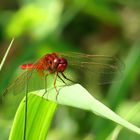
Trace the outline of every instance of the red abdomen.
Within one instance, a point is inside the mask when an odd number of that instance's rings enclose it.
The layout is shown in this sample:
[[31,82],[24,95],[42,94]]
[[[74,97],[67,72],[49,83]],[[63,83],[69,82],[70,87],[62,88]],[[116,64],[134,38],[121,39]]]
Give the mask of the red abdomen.
[[21,69],[30,69],[34,68],[34,65],[32,64],[23,64],[19,67],[21,67]]

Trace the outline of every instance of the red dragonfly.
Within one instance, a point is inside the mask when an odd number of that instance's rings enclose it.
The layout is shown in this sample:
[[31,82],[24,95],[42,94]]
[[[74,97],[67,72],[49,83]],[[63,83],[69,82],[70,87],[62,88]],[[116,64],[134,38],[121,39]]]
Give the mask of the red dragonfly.
[[[26,86],[25,96],[26,98],[25,107],[24,126],[24,132],[23,139],[25,140],[26,138],[27,118],[27,104],[28,98],[27,94],[29,90],[28,88],[29,86],[28,85],[31,79],[34,79],[34,81],[38,81],[33,77],[36,72],[38,77],[43,77],[44,79],[44,83],[42,88],[45,88],[45,92],[44,95],[47,91],[47,86],[46,88],[47,82],[47,77],[52,74],[54,74],[55,75],[53,84],[56,91],[56,99],[57,101],[58,91],[56,85],[57,78],[59,78],[66,85],[66,81],[75,82],[69,78],[63,73],[69,68],[67,67],[71,67],[77,70],[81,70],[85,72],[89,71],[88,75],[93,80],[95,75],[99,74],[104,76],[105,77],[106,77],[104,81],[102,81],[102,83],[106,83],[111,82],[111,79],[113,75],[117,73],[121,73],[122,67],[122,63],[119,59],[103,55],[92,55],[77,53],[58,53],[54,52],[54,53],[47,54],[42,57],[34,63],[20,65],[22,69],[26,69],[26,71],[20,76],[5,90],[3,94],[4,96],[8,93],[13,90],[14,95],[15,94],[19,93],[24,90]],[[39,89],[38,84],[37,85],[37,89]]]
[[[29,80],[32,79],[34,73],[38,73],[38,77],[44,77],[44,86],[45,90],[47,89],[46,84],[48,82],[46,82],[48,75],[53,74],[55,74],[54,82],[53,84],[57,94],[56,96],[57,98],[58,92],[56,86],[56,82],[58,77],[65,85],[66,83],[65,81],[75,82],[73,80],[67,77],[64,73],[68,68],[69,67],[82,71],[89,72],[88,76],[93,79],[95,78],[91,76],[94,75],[94,76],[98,74],[103,76],[105,78],[99,83],[104,84],[112,82],[112,77],[117,73],[121,73],[123,67],[123,63],[117,58],[112,57],[104,55],[93,55],[78,53],[57,53],[56,52],[52,53],[46,54],[34,63],[26,64],[21,65],[21,68],[26,70],[23,74],[16,79],[14,83],[13,83],[7,88],[3,94],[5,96],[9,91],[13,90],[13,93],[16,94],[22,91],[27,84],[27,81],[31,81]],[[39,89],[38,86],[37,89]]]
[[[94,76],[98,74],[104,76],[104,82],[102,79],[101,83],[103,84],[112,82],[112,78],[114,74],[119,73],[121,73],[123,64],[120,60],[116,58],[103,55],[92,55],[77,53],[58,53],[54,52],[54,53],[47,54],[42,57],[34,63],[20,65],[22,69],[26,69],[26,71],[20,76],[5,90],[3,94],[4,96],[12,90],[14,94],[20,93],[21,91],[23,92],[26,86],[25,96],[26,98],[25,106],[24,133],[24,140],[26,139],[27,117],[27,100],[28,102],[27,94],[29,90],[29,86],[28,85],[31,79],[35,79],[33,80],[36,81],[38,80],[33,77],[34,76],[36,72],[38,77],[43,77],[44,79],[44,83],[42,88],[45,88],[45,92],[44,95],[47,91],[47,86],[46,88],[47,82],[47,77],[52,74],[54,74],[55,75],[53,84],[56,91],[56,100],[58,95],[58,91],[56,85],[57,78],[59,78],[65,85],[67,80],[73,83],[74,81],[69,78],[64,74],[68,67],[74,68],[74,69],[82,71],[86,73],[86,76],[88,76],[94,80]],[[37,85],[37,89],[41,89],[38,87],[38,83]],[[89,72],[88,74],[85,72]],[[35,90],[34,87],[33,90]]]

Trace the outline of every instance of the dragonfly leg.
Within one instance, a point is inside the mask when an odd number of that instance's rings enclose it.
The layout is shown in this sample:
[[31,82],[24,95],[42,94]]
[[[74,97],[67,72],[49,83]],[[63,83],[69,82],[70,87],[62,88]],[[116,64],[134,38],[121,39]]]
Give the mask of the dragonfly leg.
[[63,74],[65,73],[61,73],[64,78],[65,79],[73,83],[74,83],[76,82],[68,78]]
[[45,91],[42,96],[42,99],[43,97],[47,92],[47,78],[48,74],[45,74],[44,79],[44,87]]
[[56,101],[58,96],[59,93],[56,86],[56,81],[58,76],[58,72],[56,72],[54,80],[54,87],[56,91]]
[[61,78],[59,74],[58,73],[58,78],[66,85],[67,85],[65,81]]

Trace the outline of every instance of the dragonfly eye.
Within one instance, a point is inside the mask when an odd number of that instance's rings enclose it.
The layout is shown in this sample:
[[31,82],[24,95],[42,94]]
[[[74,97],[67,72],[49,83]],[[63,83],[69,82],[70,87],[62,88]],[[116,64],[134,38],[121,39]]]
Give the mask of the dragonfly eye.
[[60,61],[57,67],[57,71],[62,72],[66,69],[67,65],[67,60],[63,58],[60,58],[59,61]]
[[60,64],[67,64],[67,60],[63,58],[58,59],[60,60]]

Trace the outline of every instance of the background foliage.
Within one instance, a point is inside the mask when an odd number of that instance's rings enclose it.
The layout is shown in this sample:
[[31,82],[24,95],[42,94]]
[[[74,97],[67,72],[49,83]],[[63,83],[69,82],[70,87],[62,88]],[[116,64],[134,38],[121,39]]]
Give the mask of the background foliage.
[[[126,1],[116,0],[97,0],[99,1],[85,0],[81,1],[77,0],[14,0],[9,1],[5,0],[0,2],[0,58],[1,60],[7,47],[12,37],[15,37],[15,42],[7,60],[0,74],[0,92],[14,79],[22,72],[18,67],[23,63],[36,60],[43,55],[49,52],[59,51],[60,52],[68,51],[76,52],[74,51],[95,54],[102,54],[116,56],[122,59],[125,64],[125,68],[122,79],[117,83],[112,83],[112,85],[105,85],[92,89],[93,82],[88,80],[85,75],[82,80],[84,86],[100,100],[122,116],[126,116],[129,110],[139,102],[140,97],[139,93],[140,89],[139,85],[140,79],[139,68],[140,70],[140,42],[139,38],[140,24],[140,2],[130,0]],[[115,127],[114,123],[90,114],[90,113],[72,108],[64,107],[60,106],[57,111],[48,135],[48,139],[58,140],[65,139],[70,140],[68,139],[78,140],[82,139],[87,140],[104,140],[110,135]],[[3,140],[7,139],[12,122],[14,114],[18,104],[12,97],[5,105],[1,104],[0,109],[0,135]],[[127,130],[122,130],[118,136],[118,140],[129,139],[139,139],[139,136]],[[131,122],[135,123],[138,126],[140,126],[140,114],[138,110],[131,118]]]

